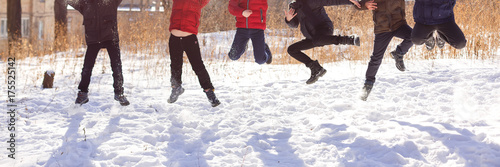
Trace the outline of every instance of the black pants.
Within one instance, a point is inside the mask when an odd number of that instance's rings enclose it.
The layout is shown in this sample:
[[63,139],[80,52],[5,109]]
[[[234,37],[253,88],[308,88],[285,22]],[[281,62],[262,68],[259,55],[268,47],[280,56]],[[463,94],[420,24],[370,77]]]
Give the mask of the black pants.
[[250,38],[252,41],[252,46],[253,44],[255,62],[259,64],[264,64],[268,60],[271,53],[266,43],[265,44],[264,30],[260,29],[254,29],[238,28],[236,31],[235,37],[232,44],[230,51],[228,55],[231,60],[238,60],[245,51],[249,40]]
[[171,86],[180,86],[182,83],[181,77],[182,73],[183,57],[183,53],[186,52],[188,59],[191,64],[192,68],[197,76],[200,84],[203,89],[212,89],[214,88],[211,82],[210,77],[204,65],[202,60],[199,46],[197,37],[195,34],[185,37],[177,37],[171,34],[169,41],[169,46],[171,65]]
[[406,54],[410,48],[413,44],[411,38],[412,28],[405,24],[396,30],[391,32],[375,34],[374,47],[372,55],[370,58],[370,60],[366,74],[366,82],[373,84],[376,79],[375,77],[377,73],[381,63],[386,50],[393,37],[397,37],[403,39],[402,43],[397,46],[396,51],[401,54]]
[[467,41],[463,33],[456,23],[455,24],[455,20],[450,22],[436,25],[426,25],[418,23],[416,23],[411,36],[414,44],[419,45],[423,44],[428,38],[432,37],[434,31],[436,31],[441,38],[443,39],[453,47],[457,49],[461,49],[465,47]]
[[343,37],[342,36],[326,35],[318,35],[313,37],[313,39],[305,39],[297,42],[293,44],[288,47],[287,51],[290,55],[291,56],[297,60],[305,64],[307,64],[313,61],[311,58],[301,51],[311,49],[315,47],[320,47],[326,45],[330,45],[332,44],[339,45]]
[[111,66],[113,72],[112,76],[113,76],[114,81],[113,85],[115,94],[123,94],[123,82],[122,67],[120,55],[119,41],[106,41],[101,43],[93,44],[89,44],[86,51],[84,63],[81,75],[81,81],[78,87],[82,92],[88,92],[88,88],[89,86],[93,68],[96,60],[97,55],[101,48],[106,48],[109,55]]

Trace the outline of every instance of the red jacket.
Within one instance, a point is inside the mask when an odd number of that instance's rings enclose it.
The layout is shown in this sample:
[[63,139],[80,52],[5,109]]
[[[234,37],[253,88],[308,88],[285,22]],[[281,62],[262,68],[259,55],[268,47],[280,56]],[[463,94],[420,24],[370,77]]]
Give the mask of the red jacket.
[[201,10],[204,6],[208,4],[210,0],[173,0],[173,4],[172,11],[170,19],[170,24],[169,31],[175,29],[190,33],[197,34],[200,23]]
[[[229,11],[232,15],[236,16],[236,27],[240,28],[259,29],[265,30],[266,28],[266,14],[268,7],[267,0],[230,0],[228,7]],[[247,18],[243,17],[242,12],[247,9],[252,10],[252,14]]]

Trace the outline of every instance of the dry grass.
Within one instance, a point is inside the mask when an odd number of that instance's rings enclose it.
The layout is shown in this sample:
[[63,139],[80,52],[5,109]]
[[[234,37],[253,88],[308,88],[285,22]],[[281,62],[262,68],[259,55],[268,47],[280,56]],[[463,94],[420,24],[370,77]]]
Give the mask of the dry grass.
[[[440,58],[467,59],[487,59],[493,57],[500,44],[499,35],[500,16],[496,10],[500,7],[500,1],[486,1],[479,3],[473,0],[463,0],[457,2],[455,9],[456,21],[466,35],[468,41],[466,49],[456,50],[448,45],[442,50],[426,51],[423,46],[414,46],[408,54],[410,59],[436,59]],[[169,8],[165,13],[159,12],[119,12],[119,30],[122,51],[134,54],[141,54],[140,59],[154,59],[159,56],[167,58],[168,54],[168,42],[169,34],[168,30],[170,13]],[[360,47],[349,46],[342,50],[337,46],[330,46],[312,49],[306,52],[310,56],[323,62],[333,62],[345,60],[355,60],[367,61],[373,49],[373,28],[372,13],[368,11],[359,11],[350,6],[326,7],[327,12],[334,23],[335,35],[347,35],[356,34],[360,36],[362,42]],[[299,29],[288,28],[284,21],[283,10],[287,8],[288,1],[278,0],[268,0],[269,6],[267,20],[268,30],[265,35],[277,37],[265,39],[270,45],[273,55],[279,55],[272,61],[278,64],[299,63],[287,54],[286,49],[289,45],[302,39]],[[201,21],[200,32],[203,33],[232,30],[236,29],[234,17],[227,10],[228,0],[213,0],[203,9]],[[53,53],[52,43],[41,43],[34,41],[24,41],[19,52],[20,58],[42,55]],[[76,53],[80,48],[85,48],[82,27],[73,26],[74,30],[70,30],[70,36],[67,43],[70,51],[75,51],[75,53],[68,53],[67,56],[81,56],[82,52]],[[406,10],[408,23],[412,28],[414,24],[412,17],[413,2],[408,2]],[[223,54],[222,51],[214,49],[210,52],[203,53],[204,57],[208,57],[208,61],[214,60],[217,55]],[[293,41],[282,40],[278,37],[294,37]],[[205,47],[215,48],[216,43],[206,43]],[[395,39],[389,47],[393,47],[402,40]],[[155,66],[160,64],[151,63],[146,66]],[[232,36],[225,39],[232,39]]]
[[[423,46],[413,46],[407,56],[412,59],[432,59],[445,58],[460,59],[464,58],[469,59],[486,59],[494,56],[495,49],[499,47],[499,31],[498,27],[500,18],[495,9],[500,7],[500,2],[492,1],[478,3],[472,0],[457,1],[455,9],[456,21],[462,29],[465,34],[468,41],[467,48],[460,50],[454,49],[448,45],[442,50],[426,51]],[[324,62],[333,62],[347,60],[355,60],[368,61],[372,51],[374,38],[373,29],[372,12],[368,11],[360,11],[351,6],[335,6],[333,7],[326,7],[327,12],[334,23],[335,30],[335,35],[350,35],[355,34],[361,37],[362,42],[360,47],[348,46],[342,50],[337,46],[329,46],[312,49],[305,52],[314,59],[318,59]],[[133,51],[141,50],[142,53],[154,53],[156,44],[164,44],[162,48],[163,52],[157,53],[166,55],[168,48],[166,44],[168,40],[168,20],[170,12],[168,10],[165,15],[157,14],[155,16],[156,21],[150,21],[147,19],[143,19],[145,14],[138,14],[140,27],[136,28],[128,22],[120,22],[120,28],[121,38],[123,46],[129,46],[126,41],[132,41],[138,45],[146,45],[151,47],[141,47],[142,49],[132,48]],[[283,10],[287,9],[288,1],[278,0],[268,0],[269,7],[267,18],[267,25],[268,29],[265,34],[269,37],[265,40],[270,44],[273,55],[280,55],[272,61],[279,64],[299,63],[287,54],[286,50],[289,45],[304,38],[298,29],[291,29],[285,24],[284,19]],[[205,33],[230,30],[236,30],[234,16],[230,15],[227,9],[228,1],[224,0],[213,0],[203,9],[201,21],[200,32]],[[408,23],[412,28],[414,25],[412,14],[413,8],[413,2],[407,2],[406,14]],[[221,52],[208,52],[204,55],[210,60],[215,60],[215,57]],[[270,36],[281,37],[294,37],[294,41],[281,40],[281,38],[269,38]],[[387,50],[392,49],[402,40],[395,39]],[[215,48],[216,42],[214,46],[206,45],[204,46]],[[164,30],[158,32],[159,28]],[[134,33],[133,37],[128,36]],[[128,34],[125,38],[123,34]],[[226,38],[231,40],[231,37]]]

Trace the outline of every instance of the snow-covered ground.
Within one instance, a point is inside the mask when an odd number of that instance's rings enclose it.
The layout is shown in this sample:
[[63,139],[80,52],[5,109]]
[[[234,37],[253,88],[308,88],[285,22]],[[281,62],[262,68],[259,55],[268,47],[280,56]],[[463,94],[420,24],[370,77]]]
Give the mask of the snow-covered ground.
[[[6,100],[0,101],[1,110],[0,139],[3,144],[0,159],[0,166],[162,166],[185,167],[269,166],[298,167],[304,166],[319,167],[344,166],[500,166],[500,59],[482,60],[406,60],[408,71],[403,73],[397,70],[392,59],[386,58],[380,68],[373,91],[366,102],[359,99],[366,69],[366,62],[343,62],[323,64],[329,72],[313,85],[304,84],[310,73],[304,65],[258,65],[250,61],[205,61],[222,105],[214,108],[210,106],[189,64],[184,65],[183,80],[186,91],[174,105],[166,103],[170,90],[169,57],[143,58],[139,55],[123,54],[125,92],[132,105],[123,107],[113,100],[112,79],[108,56],[101,52],[94,69],[89,96],[90,102],[80,107],[74,106],[83,59],[48,56],[17,61],[16,96],[18,106],[16,116],[16,159],[7,158],[9,133],[7,129],[8,117]],[[54,89],[41,89],[42,73],[50,68],[55,71]],[[6,86],[1,86],[2,98],[6,98]],[[6,62],[0,62],[0,69],[6,71]]]

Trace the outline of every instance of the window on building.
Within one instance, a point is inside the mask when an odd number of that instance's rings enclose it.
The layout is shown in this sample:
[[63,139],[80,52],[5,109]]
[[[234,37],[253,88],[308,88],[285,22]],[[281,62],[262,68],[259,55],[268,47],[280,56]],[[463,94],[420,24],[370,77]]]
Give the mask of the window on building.
[[40,0],[40,2],[44,3],[46,1],[44,0]]
[[21,27],[21,31],[22,37],[28,37],[29,35],[29,19],[27,18],[22,18]]
[[2,38],[6,38],[8,36],[7,27],[7,20],[5,19],[0,19],[0,37]]
[[38,30],[38,39],[41,40],[43,39],[43,35],[44,31],[43,32],[44,28],[44,24],[43,21],[39,21]]

